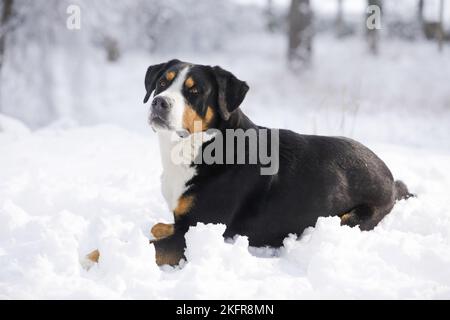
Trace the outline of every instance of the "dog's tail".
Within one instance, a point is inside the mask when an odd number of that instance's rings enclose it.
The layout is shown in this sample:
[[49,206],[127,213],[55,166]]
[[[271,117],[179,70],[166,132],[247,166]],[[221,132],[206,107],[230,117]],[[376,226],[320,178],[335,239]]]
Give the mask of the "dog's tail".
[[395,200],[399,200],[406,199],[413,197],[416,197],[416,195],[412,193],[410,193],[406,185],[403,181],[399,180],[397,180],[394,182],[395,186]]

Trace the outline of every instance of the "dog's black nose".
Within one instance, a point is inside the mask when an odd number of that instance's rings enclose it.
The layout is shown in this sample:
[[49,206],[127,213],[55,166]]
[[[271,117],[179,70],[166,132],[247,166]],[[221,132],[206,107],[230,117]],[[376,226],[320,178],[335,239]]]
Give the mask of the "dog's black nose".
[[153,110],[157,112],[161,112],[166,111],[168,110],[170,106],[168,101],[163,97],[155,97],[153,100],[151,105]]

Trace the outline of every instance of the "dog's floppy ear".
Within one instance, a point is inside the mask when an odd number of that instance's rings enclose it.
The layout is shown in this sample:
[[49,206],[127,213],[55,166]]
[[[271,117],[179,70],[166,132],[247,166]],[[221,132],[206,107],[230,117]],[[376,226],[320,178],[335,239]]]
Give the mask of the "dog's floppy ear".
[[249,88],[246,82],[242,81],[238,79],[230,72],[225,70],[218,66],[212,67],[218,86],[218,100],[219,112],[221,116],[225,121],[229,119],[232,112],[236,110],[240,105],[244,99]]
[[158,64],[148,67],[145,78],[145,87],[147,92],[143,102],[145,103],[149,100],[151,93],[155,90],[156,86],[156,82],[161,76],[164,72],[166,70],[173,65],[180,62],[182,62],[176,59],[174,59],[164,63]]

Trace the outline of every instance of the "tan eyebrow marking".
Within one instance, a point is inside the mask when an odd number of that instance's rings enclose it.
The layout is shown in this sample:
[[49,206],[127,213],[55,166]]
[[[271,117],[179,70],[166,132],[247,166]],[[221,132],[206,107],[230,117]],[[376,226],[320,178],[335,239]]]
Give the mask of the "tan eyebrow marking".
[[170,81],[174,79],[176,75],[176,72],[175,71],[171,71],[165,74],[167,75],[165,76],[168,81]]
[[187,78],[185,82],[185,86],[190,89],[191,88],[195,85],[195,83],[193,79],[191,78],[193,77],[188,77],[190,78]]

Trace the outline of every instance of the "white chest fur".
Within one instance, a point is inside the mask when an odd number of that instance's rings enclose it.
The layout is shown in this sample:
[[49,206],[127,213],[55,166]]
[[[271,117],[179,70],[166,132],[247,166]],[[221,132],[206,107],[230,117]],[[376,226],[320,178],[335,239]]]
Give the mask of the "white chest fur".
[[[179,150],[184,150],[182,157],[186,159],[194,159],[199,148],[194,149],[191,145],[191,139],[187,138],[178,138],[175,133],[171,132],[162,131],[158,133],[163,170],[161,177],[162,193],[170,211],[174,210],[178,204],[178,200],[186,190],[186,183],[196,175],[196,169],[190,165],[191,161],[180,161],[180,159],[174,159],[174,151]],[[188,147],[183,146],[188,144]]]

